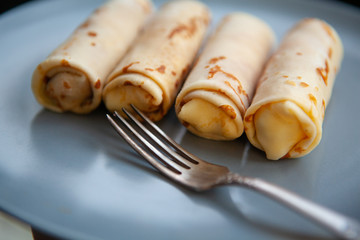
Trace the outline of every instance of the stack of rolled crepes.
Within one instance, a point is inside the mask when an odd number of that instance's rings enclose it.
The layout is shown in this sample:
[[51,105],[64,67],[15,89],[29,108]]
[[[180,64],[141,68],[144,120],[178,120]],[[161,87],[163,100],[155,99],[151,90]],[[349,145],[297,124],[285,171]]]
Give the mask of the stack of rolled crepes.
[[95,11],[83,24],[76,29],[73,33],[65,42],[52,52],[46,60],[39,64],[34,72],[32,80],[32,90],[38,102],[47,108],[58,112],[71,111],[77,113],[87,113],[95,109],[101,103],[101,94],[106,78],[120,60],[143,26],[148,16],[151,14],[153,7],[149,0],[111,0],[106,3]]
[[182,124],[187,127],[189,131],[199,136],[216,140],[231,140],[239,137],[243,132],[243,119],[245,112],[251,101],[256,85],[259,76],[274,44],[274,34],[270,27],[261,20],[251,15],[244,13],[233,13],[224,17],[208,41],[195,66],[192,70],[185,82],[176,100],[175,106],[177,115]]
[[205,35],[210,19],[209,9],[202,3],[195,1],[186,1],[171,1],[164,4],[150,22],[134,44],[134,45],[111,74],[110,74],[103,92],[103,98],[106,108],[110,111],[118,110],[120,114],[123,107],[131,111],[130,104],[134,105],[146,114],[152,121],[158,121],[166,114],[174,101],[177,93],[188,71]]
[[323,21],[316,19],[304,19],[294,26],[284,38],[279,48],[270,60],[260,80],[252,103],[245,115],[245,130],[248,138],[254,146],[266,152],[267,159],[275,160],[281,158],[294,158],[304,156],[317,146],[322,136],[322,125],[326,107],[330,99],[336,74],[339,69],[343,55],[343,48],[340,38],[333,28]]

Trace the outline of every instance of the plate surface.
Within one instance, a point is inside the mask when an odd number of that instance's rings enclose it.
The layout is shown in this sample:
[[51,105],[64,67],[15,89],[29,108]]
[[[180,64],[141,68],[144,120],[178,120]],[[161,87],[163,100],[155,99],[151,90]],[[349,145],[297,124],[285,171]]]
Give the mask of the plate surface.
[[[31,75],[36,66],[82,22],[103,1],[91,0],[54,0],[50,1],[36,1],[23,5],[0,16],[0,69],[1,77],[0,100],[0,208],[34,226],[57,236],[74,239],[170,239],[224,239],[324,239],[331,237],[328,233],[276,203],[250,191],[236,187],[223,187],[204,193],[195,193],[174,184],[162,176],[147,164],[118,137],[106,120],[103,106],[89,115],[58,114],[43,109],[35,100],[30,89]],[[305,17],[319,17],[329,22],[339,32],[345,47],[345,57],[333,91],[333,96],[326,113],[323,138],[319,146],[309,155],[301,159],[274,161],[266,160],[264,154],[251,146],[244,136],[233,142],[215,142],[199,138],[189,133],[178,123],[173,110],[158,125],[191,152],[211,162],[227,165],[232,171],[250,176],[262,178],[291,190],[303,196],[356,219],[360,220],[360,130],[359,125],[360,77],[360,15],[359,9],[327,1],[264,0],[220,1],[206,1],[212,10],[215,25],[224,14],[234,11],[243,11],[251,13],[267,21],[274,29],[279,40],[295,22]]]

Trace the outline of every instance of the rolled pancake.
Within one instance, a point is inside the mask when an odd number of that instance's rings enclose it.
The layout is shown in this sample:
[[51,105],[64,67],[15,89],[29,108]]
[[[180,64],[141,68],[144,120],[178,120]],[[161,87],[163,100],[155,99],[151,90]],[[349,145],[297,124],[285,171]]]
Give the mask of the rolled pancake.
[[145,23],[147,18],[151,13],[153,8],[150,0],[111,0],[106,3],[93,12],[84,23],[75,30],[70,37],[49,55],[45,61],[41,62],[33,73],[32,82],[32,90],[38,102],[48,109],[59,112],[71,111],[77,113],[87,113],[95,109],[101,103],[101,94],[106,78],[123,56]]
[[233,13],[224,17],[210,38],[199,58],[197,64],[192,70],[185,82],[176,100],[175,106],[177,115],[182,124],[188,128],[188,130],[197,135],[205,138],[217,140],[231,140],[237,138],[243,134],[243,118],[245,111],[249,105],[255,89],[258,78],[268,57],[274,41],[274,34],[270,27],[261,20],[251,15],[243,13]]
[[281,158],[296,158],[306,155],[319,144],[322,134],[322,125],[326,108],[331,96],[336,74],[339,69],[343,55],[343,49],[341,41],[335,30],[322,20],[310,18],[301,21],[294,26],[284,38],[276,53],[270,59],[260,80],[252,103],[245,115],[245,131],[250,142],[256,147],[266,152],[267,158],[273,160]]
[[149,23],[137,41],[113,72],[110,74],[103,92],[103,99],[106,106],[109,111],[120,111],[123,107],[131,111],[130,104],[133,104],[146,114],[152,121],[158,121],[168,112],[200,46],[206,32],[210,19],[210,14],[208,8],[202,3],[195,1],[170,1],[162,6],[154,17]]

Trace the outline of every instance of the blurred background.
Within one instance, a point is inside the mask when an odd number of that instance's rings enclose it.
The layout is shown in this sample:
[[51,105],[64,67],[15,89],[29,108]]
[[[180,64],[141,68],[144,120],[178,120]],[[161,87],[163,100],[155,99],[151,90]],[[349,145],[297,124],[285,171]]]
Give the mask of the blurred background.
[[[23,3],[29,1],[34,1],[32,0],[12,0],[8,1],[0,1],[0,14],[6,11]],[[360,1],[350,0],[325,0],[323,1],[328,1],[343,2],[350,5],[358,7],[360,7]],[[316,0],[312,0],[314,1]]]

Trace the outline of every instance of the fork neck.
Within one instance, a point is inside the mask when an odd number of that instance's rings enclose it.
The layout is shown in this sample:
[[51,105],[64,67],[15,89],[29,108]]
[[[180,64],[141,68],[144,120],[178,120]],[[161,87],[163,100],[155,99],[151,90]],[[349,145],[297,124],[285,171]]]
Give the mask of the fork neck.
[[256,179],[254,178],[242,176],[236,173],[229,172],[221,182],[224,184],[234,184],[244,186],[250,188],[254,188],[255,183]]

